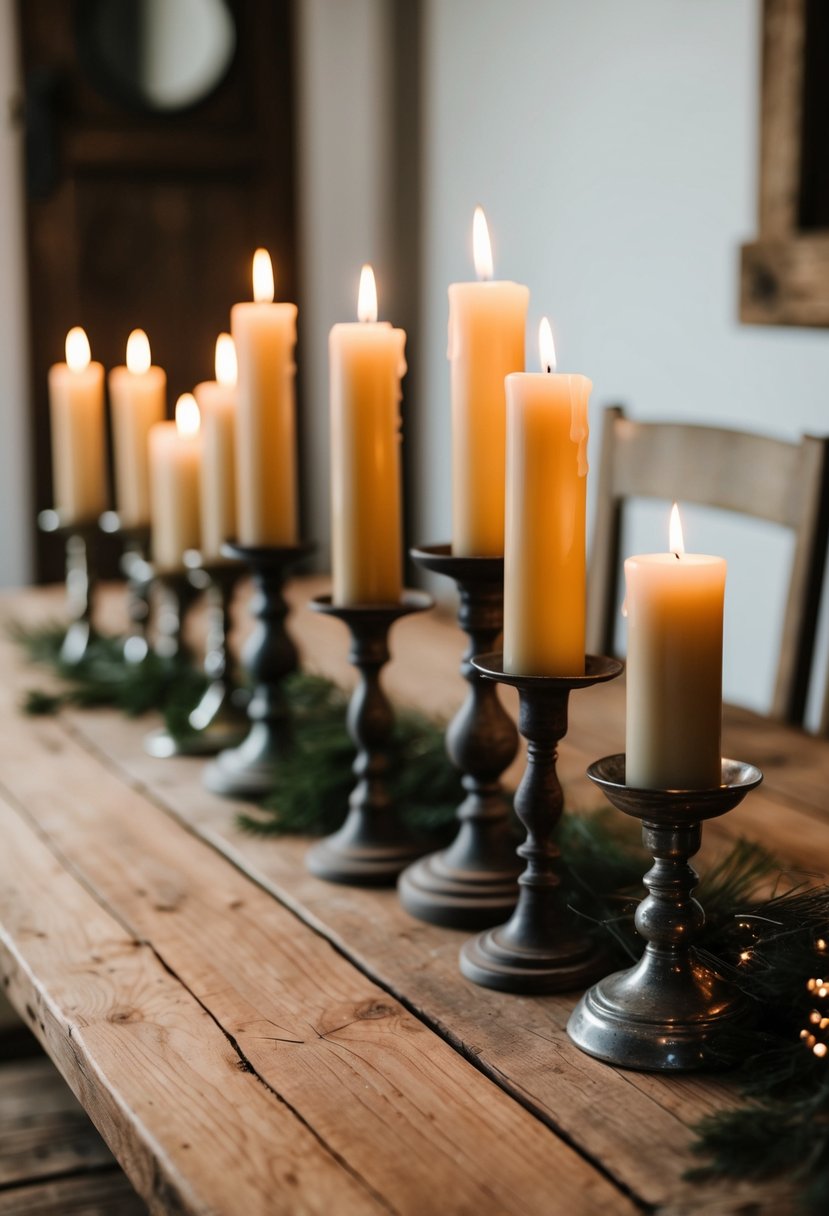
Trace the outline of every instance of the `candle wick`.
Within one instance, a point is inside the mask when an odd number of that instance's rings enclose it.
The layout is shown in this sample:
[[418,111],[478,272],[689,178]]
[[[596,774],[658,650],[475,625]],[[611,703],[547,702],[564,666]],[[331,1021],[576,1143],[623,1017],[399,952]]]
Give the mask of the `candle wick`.
[[675,550],[674,555],[678,561],[680,560],[680,556],[679,552],[676,552]]
[[546,370],[547,374],[552,374],[552,366],[549,362],[546,366]]

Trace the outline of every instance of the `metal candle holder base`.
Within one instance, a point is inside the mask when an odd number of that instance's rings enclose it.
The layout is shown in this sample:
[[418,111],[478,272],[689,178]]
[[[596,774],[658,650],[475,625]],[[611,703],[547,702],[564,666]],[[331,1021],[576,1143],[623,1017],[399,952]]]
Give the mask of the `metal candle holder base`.
[[394,712],[380,684],[380,671],[389,659],[388,636],[391,626],[400,618],[432,607],[432,599],[422,592],[406,590],[398,604],[334,605],[328,595],[312,600],[313,609],[340,619],[350,628],[352,642],[349,658],[360,673],[360,682],[351,698],[347,718],[349,732],[358,750],[353,770],[358,780],[349,800],[349,812],[341,829],[310,849],[305,862],[315,876],[334,882],[357,885],[376,886],[393,884],[403,868],[423,851],[393,807],[385,782],[390,765],[389,749],[394,727]]
[[100,516],[99,527],[104,533],[118,537],[122,543],[121,570],[126,579],[127,587],[129,628],[124,642],[123,653],[125,661],[131,664],[142,663],[149,653],[150,646],[148,633],[151,613],[150,590],[152,584],[153,572],[147,560],[150,537],[150,525],[126,525],[115,511],[107,511]]
[[68,667],[75,666],[84,660],[95,634],[92,617],[95,580],[89,557],[91,542],[97,532],[97,524],[94,520],[65,523],[57,511],[49,509],[40,512],[37,521],[41,532],[59,535],[65,542],[65,581],[69,624],[59,654],[60,663]]
[[456,580],[460,595],[458,620],[469,641],[460,669],[470,688],[466,699],[446,731],[446,744],[449,757],[461,773],[466,796],[456,812],[461,827],[450,847],[420,859],[401,874],[399,888],[401,903],[410,914],[431,923],[460,929],[476,929],[499,923],[509,915],[518,898],[517,879],[522,867],[516,856],[509,801],[498,779],[517,753],[518,734],[512,719],[501,704],[495,682],[483,678],[471,662],[474,655],[491,651],[503,629],[503,557],[461,557],[453,555],[448,544],[410,550],[413,560],[424,568]]
[[177,755],[208,756],[241,743],[247,733],[248,721],[245,707],[241,700],[241,690],[233,677],[229,660],[227,642],[230,626],[230,609],[235,588],[243,569],[237,562],[221,562],[203,563],[200,552],[190,551],[184,555],[188,580],[196,594],[205,592],[207,597],[207,628],[204,668],[209,683],[197,706],[189,713],[187,733],[173,734],[165,728],[152,732],[145,741],[145,747],[154,757],[165,758]]
[[586,655],[585,674],[569,677],[522,676],[505,673],[501,653],[477,656],[472,663],[484,678],[517,687],[520,699],[519,730],[528,743],[528,765],[515,797],[515,809],[528,835],[517,851],[527,864],[519,879],[519,900],[510,921],[469,940],[460,951],[461,972],[478,985],[514,993],[545,993],[575,989],[594,978],[601,963],[601,953],[588,933],[581,929],[567,909],[561,892],[561,859],[552,837],[563,810],[563,795],[556,771],[557,745],[567,732],[567,714],[570,691],[613,679],[622,671],[622,663],[610,658]]
[[225,556],[243,561],[250,568],[256,588],[250,609],[258,624],[243,648],[242,663],[252,676],[254,690],[247,707],[248,733],[238,746],[224,750],[206,767],[203,778],[205,786],[213,792],[227,797],[256,800],[263,798],[272,790],[281,760],[293,742],[289,710],[283,689],[283,680],[298,667],[298,652],[284,625],[289,609],[282,592],[288,572],[313,551],[311,544],[283,546],[244,546],[229,542],[222,548]]
[[650,893],[638,907],[634,923],[647,942],[644,955],[634,967],[608,976],[585,993],[570,1018],[567,1029],[571,1040],[586,1053],[621,1067],[651,1071],[679,1071],[730,1064],[727,1047],[728,1031],[746,1015],[737,988],[696,956],[692,938],[704,923],[704,911],[692,895],[698,876],[687,862],[700,848],[703,821],[727,813],[763,780],[761,771],[752,765],[726,759],[722,760],[722,782],[719,788],[695,791],[631,789],[625,785],[625,755],[613,755],[596,762],[588,768],[588,775],[616,808],[643,821],[643,842],[655,860],[644,881]]

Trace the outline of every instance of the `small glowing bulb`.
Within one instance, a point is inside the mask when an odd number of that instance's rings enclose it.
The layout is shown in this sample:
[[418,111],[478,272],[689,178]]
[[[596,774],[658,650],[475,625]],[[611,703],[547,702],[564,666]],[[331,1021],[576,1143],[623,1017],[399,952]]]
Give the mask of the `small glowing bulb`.
[[233,339],[229,333],[222,333],[217,337],[215,351],[215,376],[218,383],[227,387],[235,387],[237,383],[237,376],[238,372],[236,351]]
[[677,557],[685,553],[685,548],[682,528],[678,505],[675,501],[671,510],[669,530],[669,550],[674,553]]
[[751,951],[742,951],[739,957],[742,962],[746,962],[750,961],[751,957]]
[[494,270],[491,244],[487,222],[482,207],[476,206],[473,217],[473,257],[476,273],[479,280],[492,280]]
[[820,1013],[816,1011],[812,1011],[809,1016],[809,1021],[813,1024],[819,1024],[821,1019]]
[[829,1049],[825,1043],[819,1042],[814,1045],[812,1049],[815,1056],[819,1058],[825,1057]]
[[359,322],[376,322],[378,315],[378,306],[376,282],[372,267],[368,264],[364,264],[361,269],[358,296],[357,314]]
[[84,329],[80,327],[73,327],[67,334],[65,344],[66,363],[72,372],[83,372],[88,366],[91,359],[91,351],[89,341]]
[[827,944],[825,939],[819,938],[816,943],[816,947],[819,952],[825,952],[827,948]]
[[189,393],[184,393],[178,399],[175,410],[175,421],[178,434],[180,438],[192,438],[198,434],[200,426],[200,415],[197,403],[193,395]]
[[267,250],[259,247],[255,252],[253,260],[253,288],[254,302],[263,303],[273,302],[275,293],[272,261]]
[[151,366],[151,353],[149,341],[146,333],[141,329],[135,329],[129,335],[126,348],[126,364],[129,371],[133,374],[145,374]]
[[551,326],[546,316],[541,319],[539,327],[539,353],[542,372],[553,373],[556,369],[556,351]]

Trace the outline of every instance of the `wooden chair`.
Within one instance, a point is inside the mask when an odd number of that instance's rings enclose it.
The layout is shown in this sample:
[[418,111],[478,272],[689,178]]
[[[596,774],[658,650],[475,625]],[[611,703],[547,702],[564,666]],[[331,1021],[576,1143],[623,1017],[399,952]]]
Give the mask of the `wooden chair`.
[[756,434],[704,426],[657,422],[636,422],[626,417],[623,408],[614,405],[605,410],[598,482],[598,501],[588,578],[587,647],[591,653],[612,654],[617,610],[617,590],[621,569],[620,539],[624,501],[638,497],[689,502],[728,510],[782,525],[794,533],[796,542],[770,716],[781,721],[802,724],[813,656],[823,570],[829,538],[829,437],[804,436],[798,444]]

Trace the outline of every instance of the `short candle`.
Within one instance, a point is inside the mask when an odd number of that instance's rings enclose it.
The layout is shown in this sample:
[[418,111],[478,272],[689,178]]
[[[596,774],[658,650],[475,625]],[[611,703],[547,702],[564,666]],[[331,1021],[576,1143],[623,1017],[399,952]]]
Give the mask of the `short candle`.
[[148,525],[150,516],[148,437],[150,428],[165,418],[166,375],[163,369],[152,365],[150,343],[144,330],[136,329],[129,334],[126,350],[126,364],[112,369],[108,375],[115,475],[115,506],[122,526],[139,527]]
[[483,210],[478,207],[473,218],[473,255],[478,281],[449,285],[448,355],[451,367],[452,461],[452,552],[462,556],[501,556],[504,552],[504,521],[506,422],[505,376],[524,369],[525,325],[529,299],[528,287],[509,281],[493,281],[493,263],[489,234]]
[[199,485],[201,452],[199,408],[192,394],[183,394],[177,401],[174,422],[165,421],[156,424],[149,433],[149,454],[151,498],[152,560],[159,573],[175,572],[184,569],[184,551],[198,548],[200,543]]
[[201,416],[202,450],[201,491],[201,553],[204,560],[214,562],[221,559],[223,542],[236,538],[236,485],[235,452],[237,360],[232,336],[225,333],[217,338],[215,350],[215,380],[202,382],[195,387],[194,394]]
[[329,337],[332,501],[332,555],[333,599],[336,604],[398,603],[402,591],[401,452],[400,418],[401,380],[406,371],[404,331],[378,319],[376,284],[372,268],[364,265],[361,273],[357,323],[335,324]]
[[721,776],[721,720],[723,609],[727,562],[722,557],[685,553],[678,510],[673,504],[669,552],[628,557],[625,562],[627,620],[628,624],[626,749],[626,784],[634,788],[675,789],[699,789],[719,787]]
[[513,674],[543,676],[572,676],[584,673],[585,627],[585,527],[587,471],[588,405],[592,382],[581,374],[556,374],[555,352],[550,324],[544,317],[538,330],[542,373],[513,373],[506,378],[507,418],[504,636],[504,670]]
[[75,327],[68,332],[65,344],[66,362],[53,365],[48,374],[52,451],[53,505],[63,524],[94,521],[105,508],[107,496],[104,432],[104,370],[102,364],[91,360],[90,344],[83,328]]

